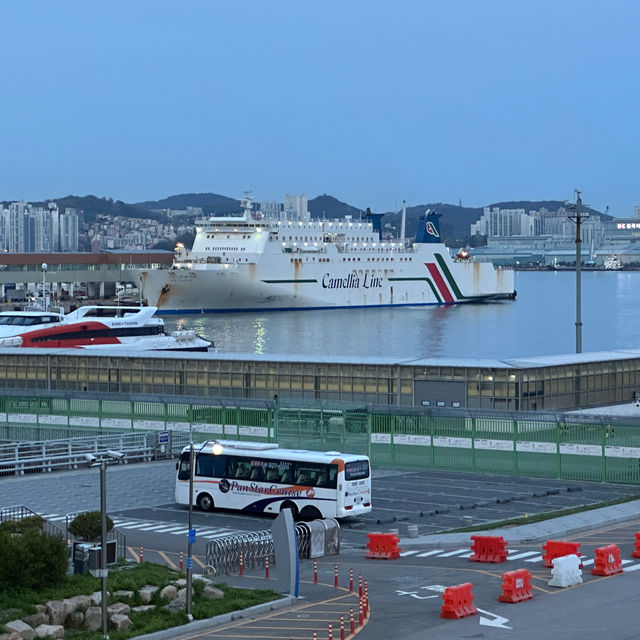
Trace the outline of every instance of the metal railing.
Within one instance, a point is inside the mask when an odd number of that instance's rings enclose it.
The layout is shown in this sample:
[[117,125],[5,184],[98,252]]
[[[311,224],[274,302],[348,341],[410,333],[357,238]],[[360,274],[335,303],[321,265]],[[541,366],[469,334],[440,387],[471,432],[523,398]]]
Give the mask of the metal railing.
[[[275,563],[272,534],[270,530],[259,531],[234,534],[217,538],[207,543],[205,557],[205,573],[216,575],[227,575],[238,572],[240,567],[240,556],[242,555],[244,569],[252,569],[263,565],[267,556],[271,565]],[[297,523],[296,528],[296,534],[298,549],[298,558],[303,559],[309,558],[310,544],[310,529],[305,523]]]
[[[19,521],[27,518],[36,517],[41,518],[40,515],[24,506],[20,505],[5,507],[0,509],[0,524],[7,521]],[[65,539],[65,533],[61,528],[47,520],[43,520],[43,531],[49,535]]]

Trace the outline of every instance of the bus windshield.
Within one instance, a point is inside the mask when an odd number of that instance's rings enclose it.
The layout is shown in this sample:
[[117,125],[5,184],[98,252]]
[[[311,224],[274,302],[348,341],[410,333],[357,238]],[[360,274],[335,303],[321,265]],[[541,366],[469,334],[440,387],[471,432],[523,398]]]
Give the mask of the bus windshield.
[[367,459],[345,463],[345,480],[348,481],[364,479],[369,477],[369,463]]

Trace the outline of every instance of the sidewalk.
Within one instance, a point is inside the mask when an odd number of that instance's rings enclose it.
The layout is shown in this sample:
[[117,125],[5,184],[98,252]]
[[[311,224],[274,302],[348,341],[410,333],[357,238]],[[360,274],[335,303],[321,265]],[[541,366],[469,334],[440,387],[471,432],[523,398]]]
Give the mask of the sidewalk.
[[457,545],[468,543],[471,535],[482,535],[501,536],[511,544],[523,544],[542,541],[549,539],[562,538],[607,524],[615,524],[636,518],[640,518],[640,499],[630,502],[551,519],[526,525],[512,526],[484,531],[435,534],[413,538],[403,537],[400,541],[400,545],[404,548],[421,545]]

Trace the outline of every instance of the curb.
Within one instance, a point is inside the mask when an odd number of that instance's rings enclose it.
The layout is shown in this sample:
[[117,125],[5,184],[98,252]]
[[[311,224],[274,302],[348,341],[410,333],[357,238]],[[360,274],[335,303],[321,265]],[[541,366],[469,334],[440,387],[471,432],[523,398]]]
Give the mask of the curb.
[[183,635],[201,631],[232,621],[250,617],[268,611],[280,609],[294,604],[298,599],[293,596],[286,596],[280,599],[252,606],[246,609],[238,610],[219,615],[212,618],[194,621],[186,624],[173,627],[144,635],[135,636],[135,640],[166,640],[179,637]]

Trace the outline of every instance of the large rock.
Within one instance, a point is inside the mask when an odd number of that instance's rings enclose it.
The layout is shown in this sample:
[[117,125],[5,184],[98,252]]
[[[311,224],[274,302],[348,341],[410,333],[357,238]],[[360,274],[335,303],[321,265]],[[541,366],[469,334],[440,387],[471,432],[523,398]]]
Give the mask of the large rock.
[[178,579],[173,581],[172,584],[174,584],[178,589],[186,587],[187,581],[185,578],[180,578]]
[[186,610],[186,600],[182,598],[176,598],[163,608],[173,613],[181,612]]
[[134,596],[134,592],[129,590],[119,590],[114,592],[115,597],[120,598],[132,599]]
[[109,616],[117,614],[118,615],[123,615],[127,616],[130,612],[130,605],[120,602],[108,606],[107,611]]
[[[187,589],[185,588],[183,588],[178,590],[177,595],[178,598],[184,599],[186,600]],[[192,598],[194,593],[192,588]]]
[[87,609],[85,613],[85,625],[87,629],[91,631],[95,631],[102,628],[102,614],[101,607],[96,607],[92,606]]
[[39,625],[35,630],[38,638],[45,638],[51,640],[60,639],[64,638],[65,633],[63,625],[50,624],[52,625]]
[[92,605],[92,600],[91,596],[85,595],[79,595],[63,600],[69,609],[68,613],[72,613],[79,608],[86,608]]
[[174,585],[167,585],[160,591],[159,598],[167,600],[175,600],[178,596],[178,591]]
[[36,632],[30,625],[19,619],[8,622],[4,626],[4,630],[8,633],[18,633],[23,640],[33,640],[36,636]]
[[23,617],[23,621],[27,624],[34,628],[42,624],[49,624],[49,616],[43,612],[38,613],[34,614]]
[[[102,600],[102,593],[101,591],[97,591],[93,593],[92,593],[90,597],[92,606],[101,606]],[[110,592],[107,592],[107,598],[111,595]]]
[[110,622],[114,625],[117,630],[123,630],[127,629],[131,627],[133,623],[127,615],[119,614],[115,614],[110,617]]
[[139,589],[138,593],[140,598],[143,603],[150,603],[154,595],[159,591],[159,587],[151,585],[146,585]]
[[203,595],[210,599],[220,599],[224,598],[224,592],[220,589],[210,584],[206,584],[203,590]]
[[[49,624],[54,626],[59,625],[63,625],[68,611],[64,601],[53,600],[46,603],[47,611],[49,618]],[[38,625],[41,626],[48,626],[46,625]]]
[[0,634],[0,640],[21,640],[21,636],[18,634],[14,632],[9,632],[11,633],[6,633]]
[[66,625],[73,629],[82,629],[84,623],[85,615],[82,611],[75,611],[67,617]]
[[143,612],[155,609],[157,605],[146,604],[148,605],[141,605],[132,607],[131,610],[133,612]]

